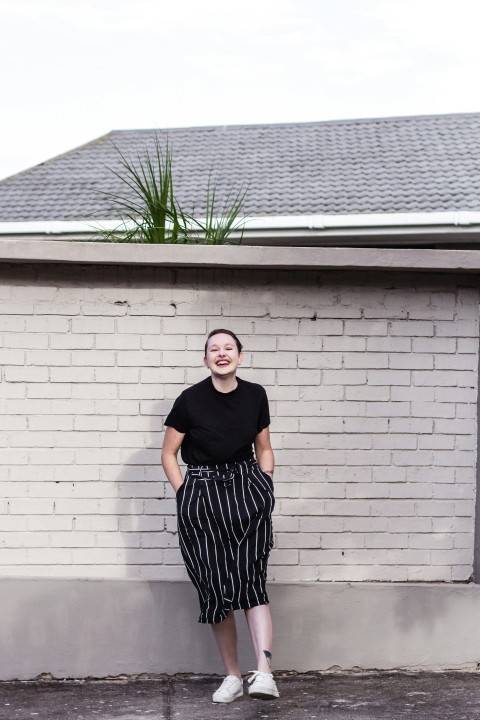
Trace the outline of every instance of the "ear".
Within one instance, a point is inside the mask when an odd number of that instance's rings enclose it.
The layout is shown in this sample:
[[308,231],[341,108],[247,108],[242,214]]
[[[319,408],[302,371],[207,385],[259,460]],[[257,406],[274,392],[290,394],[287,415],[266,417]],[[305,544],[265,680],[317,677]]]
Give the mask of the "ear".
[[239,364],[243,364],[242,363],[244,359],[244,355],[242,351],[239,356]]
[[208,362],[206,357],[204,357],[203,360],[204,366],[208,368]]

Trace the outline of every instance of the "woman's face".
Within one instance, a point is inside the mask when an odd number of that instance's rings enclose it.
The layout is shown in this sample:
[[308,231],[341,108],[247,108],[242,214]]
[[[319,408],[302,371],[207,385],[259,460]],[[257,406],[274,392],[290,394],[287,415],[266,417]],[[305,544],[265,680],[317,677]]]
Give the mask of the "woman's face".
[[238,366],[243,361],[243,353],[239,353],[235,340],[229,335],[224,333],[220,333],[212,336],[208,341],[207,352],[204,361],[205,366],[210,370],[212,374],[223,377],[235,374]]

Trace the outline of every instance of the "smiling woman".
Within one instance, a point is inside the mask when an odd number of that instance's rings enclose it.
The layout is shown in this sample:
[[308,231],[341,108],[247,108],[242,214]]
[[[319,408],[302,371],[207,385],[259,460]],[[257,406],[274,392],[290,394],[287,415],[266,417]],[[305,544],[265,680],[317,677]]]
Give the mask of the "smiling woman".
[[[274,458],[269,435],[270,414],[264,387],[240,379],[235,373],[243,360],[242,344],[231,330],[217,329],[210,332],[205,345],[204,365],[211,371],[209,377],[184,391],[177,399],[165,422],[166,430],[162,453],[162,463],[167,477],[176,493],[180,547],[188,574],[198,592],[200,607],[199,621],[211,625],[227,674],[221,686],[213,695],[213,701],[227,703],[243,695],[243,685],[238,663],[234,610],[244,609],[259,667],[249,673],[248,691],[251,697],[265,699],[279,697],[271,671],[272,627],[265,584],[268,558],[272,545],[273,478]],[[177,459],[179,449],[188,469],[183,479]]]

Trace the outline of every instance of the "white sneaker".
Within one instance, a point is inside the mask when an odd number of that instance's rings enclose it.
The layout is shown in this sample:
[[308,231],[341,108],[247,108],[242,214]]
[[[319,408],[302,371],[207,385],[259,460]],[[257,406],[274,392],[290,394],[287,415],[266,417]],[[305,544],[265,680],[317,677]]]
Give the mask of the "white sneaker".
[[229,703],[244,695],[243,686],[243,681],[236,676],[232,675],[228,675],[224,679],[220,687],[213,693],[212,700],[216,703]]
[[259,671],[250,671],[248,675],[253,675],[252,679],[247,681],[249,694],[251,698],[266,700],[270,700],[279,697],[279,693],[272,674]]

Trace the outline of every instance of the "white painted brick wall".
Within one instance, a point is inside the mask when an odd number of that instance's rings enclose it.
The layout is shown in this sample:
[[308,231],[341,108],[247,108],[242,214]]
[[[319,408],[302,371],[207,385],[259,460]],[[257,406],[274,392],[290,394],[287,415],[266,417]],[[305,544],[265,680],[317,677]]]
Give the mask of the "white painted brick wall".
[[229,326],[243,337],[247,351],[242,377],[265,384],[271,401],[273,442],[277,461],[276,481],[275,548],[271,556],[270,575],[274,581],[466,581],[472,573],[476,462],[478,335],[479,292],[468,281],[429,275],[361,276],[354,273],[298,273],[101,268],[13,267],[2,270],[0,293],[0,513],[0,572],[4,575],[68,577],[132,577],[154,579],[186,579],[177,544],[174,497],[159,464],[164,418],[182,388],[206,376],[201,362],[205,333],[217,326]]

